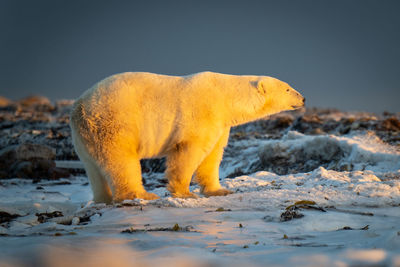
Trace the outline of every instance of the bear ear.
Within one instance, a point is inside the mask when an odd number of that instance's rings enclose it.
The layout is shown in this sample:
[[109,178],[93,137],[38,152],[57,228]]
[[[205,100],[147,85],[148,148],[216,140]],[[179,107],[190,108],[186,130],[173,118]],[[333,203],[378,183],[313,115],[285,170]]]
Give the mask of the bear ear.
[[266,88],[262,81],[260,80],[258,81],[252,81],[251,84],[256,88],[259,93],[264,95],[265,93],[266,95]]

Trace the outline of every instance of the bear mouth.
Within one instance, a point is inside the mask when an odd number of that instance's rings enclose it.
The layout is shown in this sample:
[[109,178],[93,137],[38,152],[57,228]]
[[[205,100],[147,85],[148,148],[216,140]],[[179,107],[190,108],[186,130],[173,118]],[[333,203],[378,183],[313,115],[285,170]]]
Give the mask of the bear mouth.
[[292,105],[292,108],[295,109],[299,109],[305,106],[303,105]]

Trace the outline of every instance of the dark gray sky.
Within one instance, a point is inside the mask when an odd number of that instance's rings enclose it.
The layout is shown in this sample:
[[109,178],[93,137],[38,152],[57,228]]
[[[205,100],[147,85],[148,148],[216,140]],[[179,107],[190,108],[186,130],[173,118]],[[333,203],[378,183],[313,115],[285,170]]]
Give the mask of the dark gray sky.
[[115,73],[130,71],[144,71],[175,75],[182,75],[207,70],[232,74],[249,74],[274,76],[289,83],[306,97],[308,106],[335,107],[347,110],[361,110],[377,112],[387,111],[400,112],[400,1],[338,0],[326,1],[322,0],[230,1],[215,0],[149,1],[88,1],[56,0],[42,1],[0,0],[0,95],[13,99],[35,94],[45,95],[53,100],[63,98],[75,98],[100,79]]

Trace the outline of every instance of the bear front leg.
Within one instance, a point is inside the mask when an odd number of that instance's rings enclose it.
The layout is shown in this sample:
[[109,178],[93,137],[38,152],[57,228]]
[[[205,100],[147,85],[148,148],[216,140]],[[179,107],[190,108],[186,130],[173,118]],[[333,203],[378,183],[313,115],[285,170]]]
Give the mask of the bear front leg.
[[221,187],[219,180],[219,166],[222,159],[223,153],[224,148],[227,144],[229,136],[229,129],[227,129],[220,138],[213,149],[210,153],[202,162],[196,171],[196,180],[201,187],[201,192],[206,196],[222,196],[233,193],[231,191]]
[[204,142],[192,142],[190,143],[182,143],[175,145],[174,149],[168,153],[167,160],[167,165],[166,176],[169,182],[167,188],[171,193],[173,197],[184,198],[197,198],[198,196],[189,190],[190,183],[194,172],[199,165],[201,161],[206,155],[206,151],[197,144],[204,144]]
[[119,155],[114,158],[107,160],[104,170],[107,175],[112,193],[112,196],[114,203],[121,202],[126,199],[133,199],[137,198],[142,199],[151,200],[159,198],[156,194],[147,192],[142,185],[141,168],[139,159],[132,157],[128,157]]

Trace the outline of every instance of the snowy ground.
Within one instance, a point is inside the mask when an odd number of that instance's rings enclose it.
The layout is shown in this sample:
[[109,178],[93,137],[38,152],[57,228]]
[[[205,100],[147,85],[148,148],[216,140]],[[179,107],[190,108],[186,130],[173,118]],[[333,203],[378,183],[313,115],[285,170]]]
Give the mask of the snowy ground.
[[[161,199],[153,201],[127,201],[121,205],[108,206],[90,203],[91,193],[86,177],[49,181],[43,180],[34,184],[29,180],[18,179],[2,180],[0,184],[0,212],[16,217],[0,223],[0,266],[112,266],[219,266],[400,266],[400,150],[398,146],[382,142],[380,138],[372,132],[352,132],[347,135],[304,135],[295,131],[289,131],[281,139],[251,138],[235,141],[227,149],[221,168],[222,178],[238,171],[247,173],[256,165],[259,158],[268,162],[272,153],[287,162],[288,166],[300,166],[309,172],[284,172],[293,174],[280,175],[265,171],[223,179],[222,184],[236,193],[228,196],[193,199],[172,199],[163,185],[162,178],[158,173],[147,183],[155,185],[151,191],[159,195]],[[192,190],[197,193],[200,189],[193,184]]]

